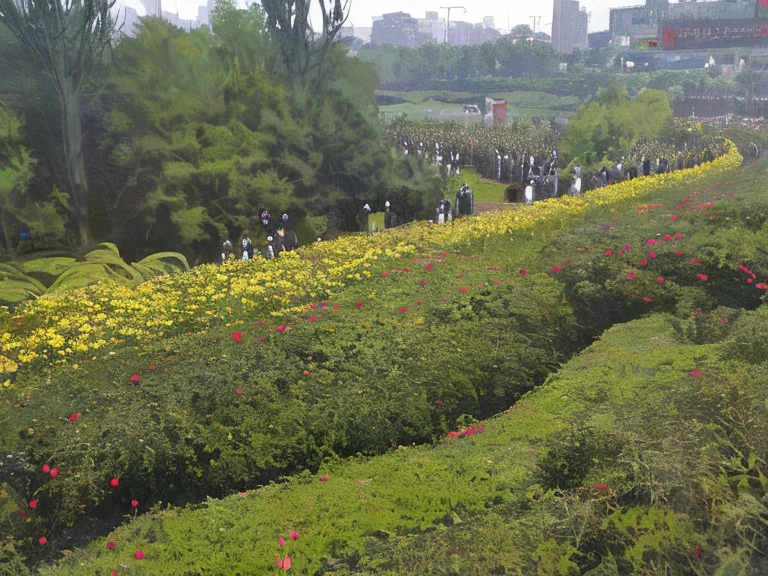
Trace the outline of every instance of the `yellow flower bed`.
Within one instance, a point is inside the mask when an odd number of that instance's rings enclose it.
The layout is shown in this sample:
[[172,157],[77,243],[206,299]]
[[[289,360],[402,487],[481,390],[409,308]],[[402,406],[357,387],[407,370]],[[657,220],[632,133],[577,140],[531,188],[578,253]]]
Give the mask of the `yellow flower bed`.
[[533,234],[542,221],[560,224],[584,212],[591,206],[606,206],[632,199],[642,199],[667,186],[683,183],[694,183],[714,173],[723,173],[740,166],[742,158],[731,142],[729,152],[711,163],[688,170],[623,182],[579,197],[561,197],[516,210],[491,213],[442,225],[431,225],[423,222],[384,232],[376,236],[352,236],[312,245],[271,260],[234,261],[223,265],[201,265],[184,274],[156,278],[132,289],[105,282],[61,294],[46,295],[25,305],[13,319],[15,324],[0,339],[0,383],[23,365],[38,359],[51,363],[63,363],[74,353],[92,353],[123,342],[136,343],[205,328],[213,323],[237,322],[243,313],[280,315],[306,308],[307,302],[325,300],[349,283],[363,281],[372,275],[368,269],[377,262],[416,256],[418,250],[430,250],[462,245],[482,238],[530,230]]

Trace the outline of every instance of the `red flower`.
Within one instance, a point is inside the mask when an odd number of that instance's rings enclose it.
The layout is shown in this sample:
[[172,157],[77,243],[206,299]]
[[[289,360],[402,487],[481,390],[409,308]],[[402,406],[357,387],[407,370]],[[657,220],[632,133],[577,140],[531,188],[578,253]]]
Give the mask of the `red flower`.
[[701,262],[696,259],[692,259],[691,258],[690,263],[694,265],[699,265],[700,263]]
[[612,256],[613,253],[612,250],[605,250],[604,254],[606,257],[611,256]]
[[768,284],[762,283],[758,283],[756,286],[758,289],[763,290],[768,290]]
[[431,263],[425,266],[426,270],[429,271],[433,270],[434,266]]
[[419,282],[420,286],[425,286],[427,283],[426,279]]
[[130,376],[130,381],[136,383],[134,382],[139,382],[140,378],[138,374],[134,374]]
[[317,321],[317,318],[314,316],[310,316],[308,320],[309,322],[313,322],[313,323]]
[[662,277],[658,277],[657,280],[657,282],[661,284],[665,283],[665,279]]
[[568,265],[572,263],[572,259],[570,257],[563,262],[563,265]]
[[339,306],[340,305],[336,304],[332,306],[332,310],[338,310]]
[[40,546],[44,546],[48,542],[46,537],[45,536],[41,536],[38,540]]
[[285,541],[284,537],[280,536],[278,537],[278,541],[281,547],[284,547],[285,545]]
[[657,256],[658,255],[654,252],[650,252],[649,256],[651,259],[655,259]]
[[142,560],[145,556],[144,552],[141,550],[137,550],[134,555],[137,560]]
[[235,388],[235,392],[239,395],[243,395],[243,391],[239,388]]
[[265,341],[266,337],[262,337],[264,336],[258,338],[258,341],[261,342]]
[[387,272],[383,272],[381,275],[381,277],[387,277],[388,275],[388,273]]
[[647,303],[650,303],[651,301],[652,300],[648,297],[643,297],[642,300]]
[[522,276],[526,276],[528,274],[527,270],[523,269],[522,270],[521,268],[520,273]]
[[442,253],[441,251],[441,257],[443,258],[447,257],[448,253],[443,251]]
[[423,301],[421,300],[419,300],[415,303],[418,305],[422,305],[423,303]]
[[212,416],[212,414],[206,414],[205,417],[206,419],[210,419]]
[[607,485],[603,483],[599,483],[594,486],[595,488],[596,489],[600,491],[604,491],[607,489]]
[[698,545],[696,545],[694,551],[696,556],[699,557],[701,552],[700,546]]
[[663,238],[664,241],[670,241],[672,238],[670,234],[666,234]]
[[641,262],[641,266],[646,266],[648,264],[648,260],[647,258],[643,258]]
[[110,574],[110,576],[118,576],[117,572],[115,571],[111,571]]
[[22,517],[26,515],[26,511],[24,510],[20,510],[20,514]]
[[618,255],[623,255],[624,253],[625,252],[621,249],[618,250]]
[[445,403],[441,400],[439,399],[435,401],[435,403],[441,406]]
[[624,248],[624,251],[629,251],[631,248],[631,244],[625,244]]
[[729,318],[723,318],[722,320],[722,324],[727,324],[729,320],[727,319]]
[[[150,371],[156,371],[157,368],[156,365],[153,364],[148,367]],[[215,338],[214,341],[215,343]]]
[[673,238],[676,240],[681,239],[685,237],[685,235],[681,233],[676,233]]
[[280,332],[284,332],[286,330],[286,326],[284,325],[280,325],[276,327],[276,331]]
[[461,287],[460,290],[461,293],[465,293],[467,292],[467,288],[465,287]]
[[329,477],[327,476],[321,476],[319,479],[320,482],[325,482],[329,481]]
[[631,273],[627,274],[627,280],[631,280],[630,281],[635,279],[635,275],[634,273]]
[[114,549],[115,545],[115,542],[113,541],[108,541],[106,545],[107,548],[110,549]]
[[362,309],[363,305],[363,303],[362,301],[358,301],[356,302],[356,306],[358,309]]
[[131,501],[131,505],[133,508],[137,508],[139,504],[138,500],[135,500],[135,499]]
[[697,273],[696,275],[701,281],[705,282],[708,280],[708,276],[705,274]]
[[53,478],[57,477],[59,473],[59,469],[55,467],[50,470],[50,476]]
[[300,536],[298,532],[294,530],[295,531],[291,531],[289,535],[290,539],[294,541],[299,539]]
[[647,247],[648,246],[652,245],[658,242],[657,241],[656,239],[649,239],[646,243]]
[[256,325],[260,327],[263,326],[264,322],[262,321],[258,321],[257,320]]
[[675,215],[671,215],[673,216],[670,216],[671,220],[675,221],[679,218]]
[[232,338],[235,342],[239,342],[242,339],[243,335],[241,332],[237,331],[236,331],[232,333]]
[[398,311],[400,313],[404,313],[408,312],[409,309],[406,307],[401,307],[403,308],[399,308]]
[[697,377],[701,375],[701,372],[698,370],[694,370],[690,373],[692,377]]
[[747,279],[747,283],[750,284],[754,283],[753,282],[753,280],[754,279],[751,278]]
[[309,371],[308,370],[304,370],[303,373],[305,375],[309,375]]
[[72,422],[76,421],[80,416],[82,414],[78,413],[74,413],[69,416],[69,421]]
[[111,487],[115,488],[118,487],[119,483],[119,478],[117,477],[115,477],[111,479],[110,482]]
[[38,501],[33,499],[29,502],[29,506],[31,509],[35,509],[37,507]]
[[498,280],[494,280],[493,282],[494,286],[499,286],[501,282]]
[[44,464],[42,467],[42,471],[47,474],[48,473],[50,472],[51,468],[48,464]]
[[553,273],[556,273],[560,271],[561,270],[561,266],[560,265],[556,265],[552,270]]
[[676,257],[681,257],[683,256],[683,252],[679,251],[674,253]]

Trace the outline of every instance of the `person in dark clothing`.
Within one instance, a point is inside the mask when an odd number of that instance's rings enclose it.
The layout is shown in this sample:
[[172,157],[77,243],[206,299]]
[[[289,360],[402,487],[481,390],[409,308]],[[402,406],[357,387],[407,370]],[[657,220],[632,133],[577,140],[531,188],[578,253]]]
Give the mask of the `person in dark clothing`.
[[650,176],[651,170],[651,164],[649,159],[647,158],[643,158],[642,163],[643,176]]
[[473,192],[466,183],[464,183],[457,194],[455,200],[457,216],[465,216],[473,214],[474,209]]

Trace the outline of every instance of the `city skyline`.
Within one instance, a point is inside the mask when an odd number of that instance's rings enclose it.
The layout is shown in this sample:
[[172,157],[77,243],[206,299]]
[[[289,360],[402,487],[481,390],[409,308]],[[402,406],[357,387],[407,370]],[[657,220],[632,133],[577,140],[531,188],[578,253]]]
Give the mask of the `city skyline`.
[[[460,20],[475,23],[482,22],[484,17],[491,16],[495,19],[495,27],[502,30],[507,29],[508,21],[510,27],[520,24],[532,25],[531,16],[542,17],[538,20],[541,31],[550,34],[553,9],[552,3],[548,2],[532,8],[529,2],[521,0],[511,0],[507,2],[496,0],[476,0],[464,3],[467,9],[466,15],[460,10],[451,10],[451,20]],[[424,18],[425,13],[429,11],[438,12],[440,18],[445,18],[446,10],[440,10],[440,6],[461,6],[462,2],[446,2],[439,0],[390,0],[385,4],[363,0],[352,0],[352,10],[346,24],[362,27],[372,27],[373,17],[380,16],[384,13],[405,12],[416,18]],[[589,25],[590,32],[608,29],[610,8],[634,5],[643,3],[636,0],[584,0],[579,3],[591,14]],[[195,20],[198,13],[198,7],[205,4],[204,0],[163,0],[163,10],[178,14],[181,19]],[[140,15],[144,15],[145,11],[139,0],[121,0],[121,4],[134,8]],[[313,22],[320,22],[320,10],[316,0],[312,4],[311,14]],[[238,4],[243,7],[250,3],[245,0],[238,0]],[[507,17],[507,7],[509,11],[509,21]]]

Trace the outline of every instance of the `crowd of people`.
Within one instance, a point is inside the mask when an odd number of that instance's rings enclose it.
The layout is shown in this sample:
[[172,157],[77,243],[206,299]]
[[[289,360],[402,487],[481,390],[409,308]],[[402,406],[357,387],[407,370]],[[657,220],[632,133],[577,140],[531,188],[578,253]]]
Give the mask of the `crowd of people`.
[[291,229],[289,217],[284,213],[277,222],[273,221],[272,217],[268,210],[262,209],[260,213],[260,222],[266,234],[265,245],[261,248],[257,248],[252,241],[248,233],[243,234],[236,247],[229,238],[222,243],[221,262],[237,259],[247,260],[259,257],[274,258],[284,251],[294,250],[298,244],[295,232]]

